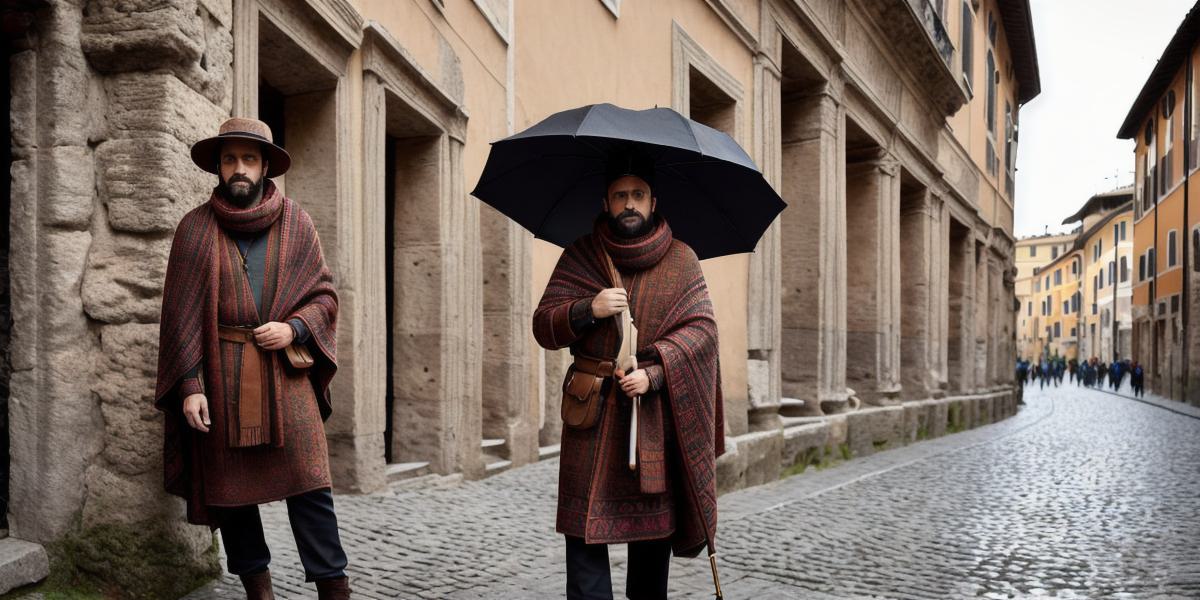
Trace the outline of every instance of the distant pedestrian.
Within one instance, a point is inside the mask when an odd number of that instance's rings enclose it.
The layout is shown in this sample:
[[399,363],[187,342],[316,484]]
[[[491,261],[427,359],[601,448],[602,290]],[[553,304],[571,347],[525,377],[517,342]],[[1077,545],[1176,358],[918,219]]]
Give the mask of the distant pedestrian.
[[1119,391],[1122,379],[1124,375],[1122,362],[1114,360],[1111,365],[1109,371],[1109,377],[1110,387],[1115,391]]
[[1078,370],[1079,364],[1077,359],[1073,358],[1068,361],[1067,366],[1069,374],[1069,381],[1073,383],[1077,383],[1078,377]]
[[1134,393],[1135,397],[1144,397],[1144,371],[1142,366],[1137,361],[1133,361],[1130,373],[1130,380],[1132,389]]

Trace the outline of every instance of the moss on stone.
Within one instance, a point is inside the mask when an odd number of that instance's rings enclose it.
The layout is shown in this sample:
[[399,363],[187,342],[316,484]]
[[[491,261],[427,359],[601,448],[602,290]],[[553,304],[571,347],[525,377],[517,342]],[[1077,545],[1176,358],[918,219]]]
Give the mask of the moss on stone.
[[948,405],[947,433],[956,433],[964,430],[963,417],[963,407],[961,403],[955,402]]
[[130,525],[105,524],[71,533],[47,547],[51,562],[51,575],[40,589],[48,600],[79,600],[114,597],[144,600],[180,597],[220,574],[216,539],[198,560],[191,558],[192,550],[174,539],[170,532],[158,521]]
[[845,460],[850,460],[852,457],[852,452],[850,447],[848,443],[843,442],[838,445],[838,449],[842,459]]
[[792,465],[782,471],[780,478],[782,479],[804,473],[810,465],[821,469],[825,463],[825,459],[822,456],[821,448],[817,447],[810,447],[805,450]]

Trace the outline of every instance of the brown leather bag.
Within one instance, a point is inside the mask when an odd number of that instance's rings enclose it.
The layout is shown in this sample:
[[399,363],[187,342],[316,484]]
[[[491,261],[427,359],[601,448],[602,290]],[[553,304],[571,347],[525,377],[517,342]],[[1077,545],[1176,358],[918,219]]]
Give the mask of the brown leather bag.
[[301,344],[294,343],[285,348],[285,354],[289,362],[293,368],[302,370],[314,366],[314,359],[307,347]]
[[[577,429],[589,429],[597,423],[604,400],[601,395],[605,379],[613,375],[614,363],[580,355],[576,355],[574,363],[569,369],[564,382],[561,414],[564,425]],[[609,396],[614,388],[610,384]]]

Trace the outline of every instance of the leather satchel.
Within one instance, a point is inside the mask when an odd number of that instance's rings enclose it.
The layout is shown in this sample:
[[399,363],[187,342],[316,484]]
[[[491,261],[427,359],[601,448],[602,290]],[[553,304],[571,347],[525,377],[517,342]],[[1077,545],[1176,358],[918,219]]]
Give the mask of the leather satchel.
[[[561,414],[564,425],[577,429],[589,429],[597,423],[602,407],[602,393],[605,379],[612,376],[613,368],[613,361],[601,361],[582,356],[576,356],[574,364],[569,368],[563,387],[563,397],[561,407]],[[609,395],[613,391],[610,386]]]
[[314,365],[314,358],[306,346],[302,344],[294,343],[285,348],[285,354],[290,364],[293,368],[301,370],[309,368]]

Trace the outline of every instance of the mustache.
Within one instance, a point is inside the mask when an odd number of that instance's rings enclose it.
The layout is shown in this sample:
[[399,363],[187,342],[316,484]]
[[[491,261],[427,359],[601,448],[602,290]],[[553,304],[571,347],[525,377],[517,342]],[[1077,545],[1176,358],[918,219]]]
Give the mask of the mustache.
[[255,183],[248,178],[244,176],[238,175],[234,175],[226,182],[227,186],[237,182],[243,182],[252,185]]
[[616,216],[615,219],[620,220],[629,217],[636,216],[640,218],[645,219],[645,217],[639,212],[633,209],[626,209]]

